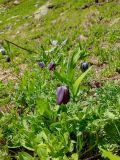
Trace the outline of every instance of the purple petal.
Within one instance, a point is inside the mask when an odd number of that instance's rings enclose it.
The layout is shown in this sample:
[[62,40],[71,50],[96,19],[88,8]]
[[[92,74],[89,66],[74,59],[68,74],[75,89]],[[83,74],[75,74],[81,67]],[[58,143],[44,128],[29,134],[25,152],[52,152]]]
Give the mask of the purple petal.
[[67,104],[69,102],[70,98],[69,88],[65,86],[60,86],[62,87],[58,87],[57,90],[57,104],[61,105],[63,102],[63,104]]
[[54,62],[50,62],[48,66],[49,70],[50,70],[54,71],[56,66]]
[[58,105],[62,104],[64,95],[64,92],[62,87],[58,87],[57,90],[57,104],[60,104]]

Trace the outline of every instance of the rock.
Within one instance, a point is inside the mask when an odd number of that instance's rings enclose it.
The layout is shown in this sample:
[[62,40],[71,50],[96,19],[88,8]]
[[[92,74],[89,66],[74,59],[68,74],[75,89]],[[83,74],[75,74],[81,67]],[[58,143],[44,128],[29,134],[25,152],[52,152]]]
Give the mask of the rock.
[[52,9],[56,7],[55,5],[51,4],[50,3],[47,7],[48,9]]
[[0,34],[4,34],[3,30],[1,33],[0,31]]
[[102,83],[96,80],[92,80],[94,81],[88,82],[88,85],[92,88],[100,88],[102,85]]
[[16,0],[12,3],[15,5],[21,4],[20,3],[20,1]]
[[35,7],[38,8],[39,4],[35,4]]
[[19,29],[16,33],[17,34],[21,33],[20,32]]
[[112,20],[111,19],[110,26],[116,25],[115,24],[120,22],[120,17],[116,18]]
[[83,35],[81,35],[76,39],[79,41],[86,41],[87,39],[88,38]]
[[57,22],[57,20],[53,20],[52,22],[51,20],[52,25],[55,25]]
[[42,17],[46,15],[48,13],[48,9],[52,9],[53,7],[53,5],[49,2],[47,2],[47,3],[39,8],[34,14],[34,18],[37,20],[38,20]]
[[2,40],[0,40],[0,45],[3,45],[4,41]]
[[10,24],[6,25],[7,32],[8,30],[9,32],[12,28],[12,25],[8,25]]

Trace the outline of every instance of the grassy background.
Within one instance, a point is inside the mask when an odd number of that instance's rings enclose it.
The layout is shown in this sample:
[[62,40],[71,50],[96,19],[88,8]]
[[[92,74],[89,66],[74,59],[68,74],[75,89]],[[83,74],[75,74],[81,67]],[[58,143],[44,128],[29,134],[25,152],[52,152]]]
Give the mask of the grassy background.
[[[13,0],[0,0],[0,41],[2,46],[6,49],[7,53],[4,57],[0,53],[0,130],[0,148],[1,146],[0,156],[6,160],[12,156],[15,158],[26,156],[29,160],[33,154],[34,149],[34,159],[38,154],[40,159],[46,159],[42,156],[51,157],[54,159],[67,160],[66,155],[70,160],[74,160],[77,155],[71,155],[76,152],[74,150],[74,145],[76,144],[77,153],[81,159],[89,158],[99,153],[99,147],[102,147],[119,155],[119,151],[120,109],[119,110],[120,102],[120,86],[119,88],[120,80],[120,28],[120,1],[118,0],[101,1],[97,4],[92,0],[51,0],[52,7],[48,9],[48,13],[39,19],[35,19],[34,13],[42,6],[44,5],[49,1],[41,0],[21,0],[19,4],[15,5]],[[80,44],[85,52],[88,56],[80,60],[78,65],[77,63],[75,78],[81,73],[80,69],[80,61],[87,61],[94,64],[91,72],[82,84],[81,89],[76,102],[72,100],[67,104],[67,113],[62,113],[58,114],[56,102],[56,87],[60,82],[55,79],[54,75],[49,72],[47,67],[41,71],[35,61],[42,60],[43,47],[46,52],[54,48],[50,41],[57,40],[59,44],[66,40],[67,40],[65,45],[58,53],[55,49],[54,55],[52,53],[47,57],[51,58],[45,63],[47,64],[52,60],[57,60],[62,53],[63,58],[58,67],[58,71],[73,52],[77,52]],[[35,51],[36,53],[23,50],[11,44],[6,43],[5,39],[6,39],[27,49]],[[94,83],[94,80],[99,81],[102,87],[98,88],[86,84]],[[6,63],[6,57],[10,56],[12,62]],[[31,155],[25,155],[22,151],[25,151]],[[16,148],[17,152],[13,152]],[[42,103],[44,108],[40,105]],[[42,109],[43,114],[40,113]],[[44,150],[45,152],[41,155],[41,154]]]

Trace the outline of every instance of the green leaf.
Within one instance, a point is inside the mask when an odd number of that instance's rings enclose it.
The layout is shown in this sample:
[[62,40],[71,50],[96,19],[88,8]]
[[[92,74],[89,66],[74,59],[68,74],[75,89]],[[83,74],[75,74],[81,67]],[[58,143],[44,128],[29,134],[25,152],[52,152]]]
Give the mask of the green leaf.
[[55,75],[60,81],[65,83],[68,84],[67,78],[66,78],[62,76],[57,72],[55,71],[54,73]]
[[110,152],[103,149],[100,149],[105,157],[109,158],[111,160],[120,160],[120,157],[116,155],[114,155]]
[[73,85],[73,89],[74,95],[76,95],[78,91],[80,84],[85,77],[91,69],[93,67],[90,67],[87,71],[82,74],[75,82]]
[[88,57],[88,53],[86,51],[79,47],[78,51],[74,53],[71,59],[71,64],[72,62],[71,66],[74,68],[76,65],[79,59],[84,59],[87,55]]
[[43,96],[43,98],[41,97],[39,98],[38,98],[36,102],[36,106],[37,110],[40,115],[44,115],[44,113],[46,113],[50,115],[50,109],[49,105],[47,101]]
[[77,53],[76,51],[76,54],[73,55],[73,65],[76,64],[80,57],[82,51],[79,49]]
[[75,73],[76,70],[75,69],[71,69],[71,71],[70,69],[67,76],[70,82],[72,83]]
[[50,125],[50,129],[53,131],[58,130],[56,131],[60,131],[62,127],[60,122],[55,122]]
[[78,160],[78,155],[79,154],[75,153],[73,155],[72,153],[71,160]]
[[25,152],[20,152],[18,153],[19,159],[20,160],[35,160],[31,155]]
[[37,148],[37,153],[40,159],[43,160],[49,160],[49,155],[47,154],[51,151],[47,148],[47,145],[45,144],[39,144]]

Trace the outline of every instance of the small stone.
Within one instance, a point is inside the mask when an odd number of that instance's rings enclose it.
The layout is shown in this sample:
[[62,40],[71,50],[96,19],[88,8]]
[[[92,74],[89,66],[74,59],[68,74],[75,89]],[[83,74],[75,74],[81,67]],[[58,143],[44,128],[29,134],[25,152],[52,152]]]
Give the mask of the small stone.
[[102,87],[102,83],[96,80],[94,80],[88,83],[88,85],[92,88],[98,88]]
[[86,41],[87,39],[88,38],[83,35],[80,35],[77,39],[80,41]]
[[21,3],[17,0],[16,0],[12,3],[15,5],[17,5]]
[[4,41],[3,43],[3,40],[0,40],[0,45],[3,45]]
[[39,4],[35,4],[35,7],[38,8],[39,6]]
[[16,33],[17,34],[21,33],[20,32],[19,29]]

